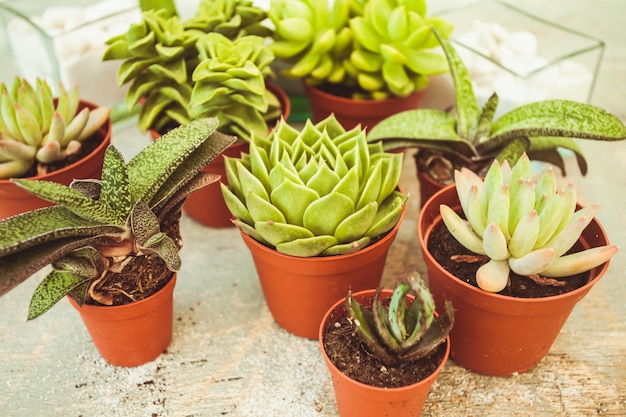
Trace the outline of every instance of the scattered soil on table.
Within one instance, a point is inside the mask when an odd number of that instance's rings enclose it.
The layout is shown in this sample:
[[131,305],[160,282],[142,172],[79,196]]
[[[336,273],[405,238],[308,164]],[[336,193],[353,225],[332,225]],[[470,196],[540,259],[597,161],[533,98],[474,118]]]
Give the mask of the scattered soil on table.
[[[454,276],[478,288],[475,277],[477,269],[489,260],[485,257],[477,258],[475,254],[463,247],[450,233],[441,221],[433,230],[428,241],[428,249],[435,260]],[[590,273],[586,272],[569,277],[556,279],[564,285],[541,285],[527,277],[518,275],[511,271],[508,286],[497,294],[521,298],[537,298],[553,296],[569,292],[585,285],[589,281]],[[465,262],[452,259],[455,255],[467,256],[478,260],[475,262]],[[575,245],[574,250],[579,250]]]
[[375,356],[373,356],[355,333],[354,325],[345,316],[345,309],[342,318],[336,319],[331,319],[331,323],[336,323],[329,326],[323,340],[325,352],[338,369],[352,379],[371,386],[387,388],[396,388],[411,385],[428,377],[437,369],[444,357],[446,348],[446,343],[441,344],[429,355],[416,361],[405,363],[398,366],[387,366]]

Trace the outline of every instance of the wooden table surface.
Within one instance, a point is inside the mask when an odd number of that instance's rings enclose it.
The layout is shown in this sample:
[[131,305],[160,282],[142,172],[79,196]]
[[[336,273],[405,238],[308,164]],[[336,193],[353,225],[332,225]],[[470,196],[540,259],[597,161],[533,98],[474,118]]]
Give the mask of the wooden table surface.
[[[75,311],[65,300],[36,321],[25,322],[29,298],[41,274],[0,299],[0,416],[159,416],[295,416],[312,417],[337,415],[332,385],[316,341],[306,340],[290,335],[275,324],[265,304],[251,258],[236,229],[208,229],[183,216],[182,229],[185,245],[182,251],[183,265],[175,292],[173,340],[167,353],[151,363],[133,369],[110,366],[100,358]],[[466,416],[626,416],[626,291],[622,277],[626,268],[626,195],[626,143],[582,143],[591,168],[585,178],[570,164],[570,180],[576,183],[583,203],[600,203],[598,217],[608,231],[611,242],[623,248],[614,258],[606,275],[576,307],[547,357],[531,372],[504,378],[487,377],[471,373],[449,361],[432,389],[422,415],[447,417]],[[602,38],[608,43],[592,102],[626,119],[626,2],[619,0],[524,0],[518,4],[546,18]],[[416,232],[419,196],[413,159],[406,157],[401,184],[411,195],[408,213],[390,253],[384,277],[389,283],[405,271],[417,270],[425,274]],[[134,119],[116,125],[112,141],[129,156],[148,143],[149,137],[138,132]],[[444,98],[434,86],[429,92],[425,104],[439,105]]]

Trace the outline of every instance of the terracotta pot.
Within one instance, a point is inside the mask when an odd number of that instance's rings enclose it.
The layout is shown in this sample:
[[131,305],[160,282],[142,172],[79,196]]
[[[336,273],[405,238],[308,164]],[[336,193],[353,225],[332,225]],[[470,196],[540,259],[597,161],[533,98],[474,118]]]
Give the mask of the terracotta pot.
[[[184,212],[197,221],[206,226],[214,228],[234,227],[231,221],[232,216],[224,201],[219,182],[215,182],[196,191],[188,197],[183,206]],[[220,181],[228,185],[223,156],[239,158],[242,152],[248,152],[249,147],[249,143],[239,141],[229,147],[219,156],[206,166],[204,171],[217,174],[221,176]],[[267,89],[276,95],[281,103],[282,115],[285,120],[289,117],[291,110],[291,105],[287,94],[278,86],[272,83],[267,83]],[[161,136],[158,132],[151,130],[150,133],[153,140]]]
[[286,330],[298,336],[313,339],[317,339],[320,322],[329,307],[346,295],[349,288],[356,291],[378,287],[381,279],[389,249],[396,236],[405,214],[405,208],[399,221],[394,228],[378,241],[363,249],[351,254],[323,257],[296,257],[283,254],[258,242],[245,233],[241,232],[244,241],[251,253],[268,307],[275,321]]
[[318,122],[327,118],[332,112],[345,129],[351,129],[360,124],[361,127],[370,129],[383,119],[396,113],[407,110],[419,108],[418,107],[426,90],[420,90],[406,97],[396,97],[378,100],[357,100],[349,98],[332,95],[304,82],[305,93],[309,99],[313,122]]
[[[75,179],[81,179],[100,178],[101,176],[103,162],[106,149],[110,143],[112,126],[111,118],[100,128],[96,134],[102,137],[100,145],[84,158],[59,170],[43,175],[29,177],[29,179],[51,181],[63,184],[68,185]],[[0,219],[39,208],[50,206],[52,204],[31,194],[10,182],[10,180],[2,179],[0,182]],[[92,109],[98,107],[96,104],[86,101],[80,100],[78,111],[85,107]]]
[[[455,185],[451,185],[436,193],[424,206],[418,218],[418,232],[423,255],[429,274],[429,285],[438,308],[442,308],[444,300],[452,300],[456,311],[454,326],[450,334],[451,344],[451,358],[466,369],[485,375],[503,376],[530,371],[545,357],[577,302],[581,300],[600,279],[608,269],[608,262],[591,270],[588,283],[573,291],[555,296],[532,299],[517,298],[490,293],[463,282],[442,268],[428,251],[427,242],[433,229],[442,220],[439,211],[440,204],[445,204],[458,211],[460,207]],[[608,238],[600,223],[595,218],[579,238],[579,244],[584,248],[608,245]]]
[[[327,366],[331,374],[338,409],[340,417],[373,417],[390,416],[397,417],[420,416],[431,387],[446,363],[450,350],[450,338],[447,339],[445,355],[436,369],[430,376],[414,384],[397,388],[383,388],[375,387],[353,380],[339,370],[330,359],[326,353],[323,343],[323,338],[327,328],[346,315],[344,294],[344,299],[339,300],[327,311],[319,327],[318,334],[319,343]],[[370,289],[354,293],[354,297],[361,302],[372,300],[375,290]],[[388,297],[392,295],[392,290],[382,290],[381,297]]]
[[154,360],[166,350],[170,343],[172,335],[173,309],[173,294],[176,281],[175,273],[168,283],[160,291],[145,299],[130,304],[117,306],[99,306],[84,304],[80,308],[72,298],[68,296],[69,301],[79,313],[93,341],[101,356],[108,362],[114,365],[130,367],[138,366]]

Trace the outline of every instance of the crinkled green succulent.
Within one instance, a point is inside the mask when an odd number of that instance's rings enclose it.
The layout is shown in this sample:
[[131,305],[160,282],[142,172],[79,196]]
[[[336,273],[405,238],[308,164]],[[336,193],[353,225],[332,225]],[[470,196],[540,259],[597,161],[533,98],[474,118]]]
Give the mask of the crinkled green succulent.
[[326,0],[272,0],[268,14],[275,26],[274,41],[270,46],[277,57],[291,64],[285,71],[286,76],[301,78],[312,85],[331,84],[340,85],[353,89],[353,98],[370,99],[385,98],[391,96],[406,96],[418,90],[425,88],[431,75],[447,72],[448,68],[445,58],[431,49],[439,46],[431,28],[435,27],[447,37],[454,27],[444,19],[426,16],[426,1],[371,0],[361,1],[347,0],[335,1],[331,7]]
[[[565,163],[558,148],[574,151],[581,173],[586,174],[587,166],[582,150],[573,138],[596,140],[614,141],[626,139],[626,126],[619,118],[595,106],[567,100],[548,100],[522,105],[492,121],[499,101],[495,92],[480,110],[473,88],[469,73],[451,42],[435,30],[447,58],[455,88],[456,108],[454,113],[430,109],[409,110],[392,115],[372,128],[368,134],[368,141],[382,141],[385,150],[413,147],[418,148],[418,168],[443,184],[453,183],[455,169],[468,168],[481,175],[485,173],[494,159],[514,165],[524,151],[531,159],[550,163],[558,167],[565,173]],[[442,175],[439,167],[446,167]]]
[[[403,277],[403,281],[397,284],[394,290],[388,306],[384,305],[380,297],[382,288],[378,288],[375,294],[371,309],[365,308],[349,293],[346,299],[346,308],[349,320],[354,324],[357,335],[373,354],[387,365],[394,366],[419,359],[426,356],[445,341],[453,326],[454,318],[454,308],[450,301],[445,302],[445,314],[435,318],[435,302],[426,284],[418,273]],[[414,300],[409,304],[407,297],[410,293],[415,296]]]
[[112,303],[107,294],[98,293],[95,284],[109,272],[118,272],[135,259],[141,257],[160,257],[170,271],[177,271],[182,263],[179,255],[180,243],[177,236],[168,236],[162,229],[166,222],[178,221],[181,205],[191,192],[216,181],[218,176],[203,171],[204,167],[234,141],[234,137],[217,133],[217,119],[201,119],[173,130],[141,151],[127,164],[116,147],[110,145],[106,152],[101,180],[78,180],[67,186],[47,181],[20,179],[11,180],[19,187],[57,205],[16,215],[0,221],[0,295],[4,294],[47,265],[52,265],[52,270],[41,282],[34,292],[29,309],[28,319],[32,319],[44,313],[68,293],[81,305],[88,295],[93,299],[104,304]]
[[251,35],[238,38],[233,41],[218,33],[209,33],[200,38],[197,43],[200,61],[192,74],[193,86],[190,103],[191,118],[194,119],[208,114],[220,120],[220,131],[235,135],[249,142],[251,134],[266,135],[268,131],[268,120],[278,120],[281,111],[278,99],[266,88],[265,79],[272,74],[270,66],[275,57],[266,47],[264,38]]
[[[117,76],[118,85],[131,83],[125,99],[129,109],[140,103],[138,125],[143,132],[152,129],[162,133],[173,127],[199,118],[219,116],[221,132],[239,135],[242,140],[249,140],[250,131],[242,126],[242,118],[253,117],[253,130],[259,131],[262,123],[267,132],[269,122],[273,122],[280,113],[280,105],[276,97],[265,88],[265,79],[273,76],[269,65],[274,57],[263,42],[256,41],[257,37],[265,38],[273,32],[260,23],[266,18],[265,12],[248,0],[202,0],[195,15],[184,21],[167,9],[154,9],[143,11],[141,22],[132,24],[126,33],[115,36],[107,41],[108,46],[103,55],[102,60],[122,60]],[[251,73],[258,71],[264,76],[260,85],[257,78],[251,83]],[[203,92],[197,83],[202,83],[202,87],[211,86],[213,95]],[[258,100],[268,100],[268,107],[262,111]],[[251,40],[240,42],[236,39],[249,36]],[[231,98],[227,109],[224,99]],[[250,96],[262,96],[253,101]],[[258,115],[259,110],[263,116],[261,121]]]
[[[109,119],[110,109],[106,107],[98,107],[92,110],[86,107],[78,111],[80,98],[77,85],[67,91],[59,81],[57,103],[54,102],[52,87],[44,80],[37,79],[34,87],[25,79],[16,77],[10,89],[4,82],[0,86],[0,180],[15,177],[23,177],[34,165],[51,163],[62,160],[79,151],[83,141],[90,137]],[[45,165],[39,165],[38,174],[45,174]]]
[[250,151],[239,158],[225,158],[226,172],[229,185],[221,184],[225,202],[235,218],[235,225],[258,241],[275,248],[279,252],[295,256],[323,256],[350,253],[366,247],[372,239],[392,229],[400,219],[406,198],[397,188],[402,166],[402,153],[384,153],[380,146],[367,144],[364,131],[359,127],[346,131],[332,115],[316,124],[308,120],[300,132],[281,119],[269,136],[254,136],[250,144]]
[[565,254],[577,241],[598,210],[597,204],[576,211],[576,190],[571,182],[564,190],[558,190],[553,169],[548,169],[538,180],[533,180],[530,160],[524,153],[512,170],[507,161],[501,164],[494,160],[484,180],[467,168],[455,172],[456,189],[466,221],[448,206],[441,205],[440,210],[444,223],[452,235],[467,249],[477,254],[487,256],[490,260],[477,270],[476,279],[480,288],[492,292],[499,292],[508,285],[510,271],[537,280],[541,277],[561,278],[587,271],[608,261],[619,250],[615,245],[609,245],[592,248],[569,254]]

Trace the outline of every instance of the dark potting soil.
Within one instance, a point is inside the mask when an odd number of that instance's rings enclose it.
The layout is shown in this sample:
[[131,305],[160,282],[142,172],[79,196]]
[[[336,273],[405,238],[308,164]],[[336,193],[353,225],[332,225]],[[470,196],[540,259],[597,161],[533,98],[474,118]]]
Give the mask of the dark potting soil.
[[367,348],[359,339],[358,335],[354,334],[354,325],[345,316],[337,321],[330,319],[335,325],[330,325],[323,339],[324,348],[328,356],[338,369],[352,379],[371,386],[387,388],[397,388],[410,385],[420,381],[431,375],[441,363],[445,355],[446,343],[441,344],[429,355],[421,359],[396,366],[387,366],[376,357],[371,354]]
[[[123,305],[144,299],[155,293],[166,285],[174,274],[167,267],[164,261],[157,256],[139,256],[132,259],[119,273],[109,271],[105,276],[95,287],[95,292],[101,296],[112,297],[112,305]],[[181,239],[179,225],[181,213],[180,209],[174,211],[173,215],[169,216],[161,225],[161,230],[180,246]],[[86,303],[90,304],[101,305],[88,295]]]
[[[469,284],[478,288],[475,277],[477,269],[489,260],[486,256],[476,256],[473,252],[469,251],[454,238],[441,221],[434,227],[428,240],[428,250],[439,264],[453,275]],[[572,291],[585,285],[589,280],[590,276],[588,272],[568,277],[556,279],[558,285],[544,284],[539,284],[527,277],[518,275],[511,271],[508,286],[497,294],[521,298],[537,298],[553,296]],[[462,259],[475,261],[469,262],[456,260],[460,255]]]

